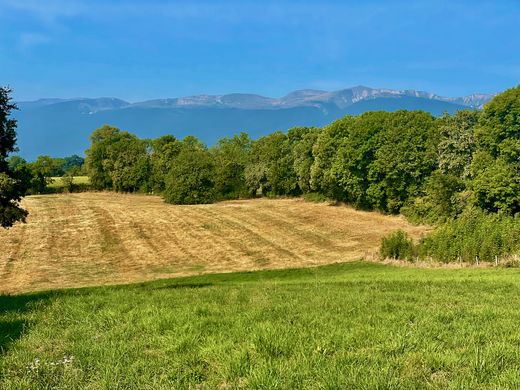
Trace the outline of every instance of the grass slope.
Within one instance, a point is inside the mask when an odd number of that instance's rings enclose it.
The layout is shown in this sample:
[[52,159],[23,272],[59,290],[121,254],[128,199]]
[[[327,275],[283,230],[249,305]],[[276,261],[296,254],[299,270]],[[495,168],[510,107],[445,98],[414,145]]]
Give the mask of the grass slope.
[[520,310],[520,271],[515,269],[429,269],[401,268],[368,263],[356,262],[314,268],[200,276],[132,285],[46,292],[30,295],[0,296],[0,389],[71,389],[270,388],[476,388],[517,388],[520,384]]
[[24,199],[23,204],[30,213],[27,224],[19,224],[7,231],[0,230],[0,293],[24,292],[47,289],[133,282],[198,274],[309,266],[359,259],[377,252],[381,237],[396,229],[404,229],[416,238],[426,231],[424,227],[411,225],[404,218],[354,210],[348,207],[306,202],[300,199],[263,199],[223,202],[211,205],[181,206],[168,205],[158,196],[87,192],[70,194],[31,196]]

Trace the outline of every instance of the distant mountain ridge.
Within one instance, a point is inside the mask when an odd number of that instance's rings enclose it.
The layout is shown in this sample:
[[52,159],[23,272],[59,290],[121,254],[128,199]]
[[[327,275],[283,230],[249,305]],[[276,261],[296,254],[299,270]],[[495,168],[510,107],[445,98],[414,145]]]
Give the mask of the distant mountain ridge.
[[109,109],[115,109],[131,107],[176,108],[198,107],[252,109],[270,109],[291,108],[305,106],[316,106],[333,104],[340,108],[345,108],[363,100],[370,100],[380,98],[390,98],[413,97],[452,103],[472,108],[480,108],[495,95],[491,94],[481,94],[477,93],[462,97],[444,97],[428,92],[413,90],[376,89],[363,86],[358,86],[331,92],[320,90],[306,89],[294,91],[281,98],[272,98],[254,94],[234,93],[222,95],[197,95],[175,98],[156,99],[133,103],[115,98],[99,98],[41,99],[31,102],[20,102],[19,105],[39,107],[66,102],[77,102],[94,112]]
[[363,112],[377,110],[394,111],[400,109],[428,111],[434,115],[440,115],[444,112],[452,113],[463,108],[479,109],[495,95],[474,93],[463,97],[444,97],[428,92],[412,90],[377,89],[363,86],[357,86],[336,91],[306,89],[294,91],[280,98],[274,98],[253,94],[236,93],[220,95],[199,95],[175,98],[155,99],[132,103],[116,98],[74,98],[66,99],[50,98],[27,102],[17,102],[20,109],[15,115],[19,122],[18,133],[18,143],[21,155],[31,160],[40,154],[59,156],[83,153],[89,143],[88,137],[93,130],[106,123],[131,131],[144,138],[151,138],[166,134],[172,134],[180,138],[189,135],[194,135],[210,145],[220,138],[246,130],[252,137],[262,136],[276,130],[285,130],[294,126],[322,126],[347,114],[356,115]]

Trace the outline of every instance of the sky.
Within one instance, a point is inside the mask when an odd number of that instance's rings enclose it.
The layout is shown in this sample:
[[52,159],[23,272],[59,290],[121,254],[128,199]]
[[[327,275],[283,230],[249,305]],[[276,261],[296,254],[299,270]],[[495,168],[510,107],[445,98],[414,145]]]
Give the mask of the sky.
[[19,101],[50,97],[116,97],[131,101],[202,94],[255,93],[278,98],[291,91],[305,88],[335,90],[360,85],[378,88],[413,89],[424,90],[446,96],[461,96],[477,92],[495,93],[520,83],[520,1],[455,1],[349,1],[258,1],[236,0],[225,1],[45,0],[0,0],[0,85],[10,85],[15,99]]

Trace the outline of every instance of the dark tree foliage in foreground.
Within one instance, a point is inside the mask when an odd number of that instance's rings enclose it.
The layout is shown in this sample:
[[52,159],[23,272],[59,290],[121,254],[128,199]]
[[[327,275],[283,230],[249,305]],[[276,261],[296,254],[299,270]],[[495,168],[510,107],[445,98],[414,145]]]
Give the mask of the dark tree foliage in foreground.
[[17,124],[16,120],[10,117],[11,111],[17,109],[16,105],[11,102],[10,89],[5,87],[0,87],[0,226],[4,228],[8,228],[18,221],[25,222],[27,211],[21,208],[19,204],[21,198],[25,195],[26,189],[24,185],[24,181],[19,179],[15,172],[10,169],[8,161],[8,155],[16,150],[16,130]]

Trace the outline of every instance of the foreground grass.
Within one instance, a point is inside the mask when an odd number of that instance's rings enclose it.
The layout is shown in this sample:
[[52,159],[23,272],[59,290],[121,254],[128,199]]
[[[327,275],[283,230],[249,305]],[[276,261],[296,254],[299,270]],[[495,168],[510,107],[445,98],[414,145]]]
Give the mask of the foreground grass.
[[56,291],[28,295],[0,296],[0,388],[46,388],[69,389],[127,388],[149,389],[190,388],[432,388],[492,388],[517,387],[520,383],[520,310],[520,271],[512,269],[417,269],[358,262],[305,269],[212,275],[160,281],[135,285]]

